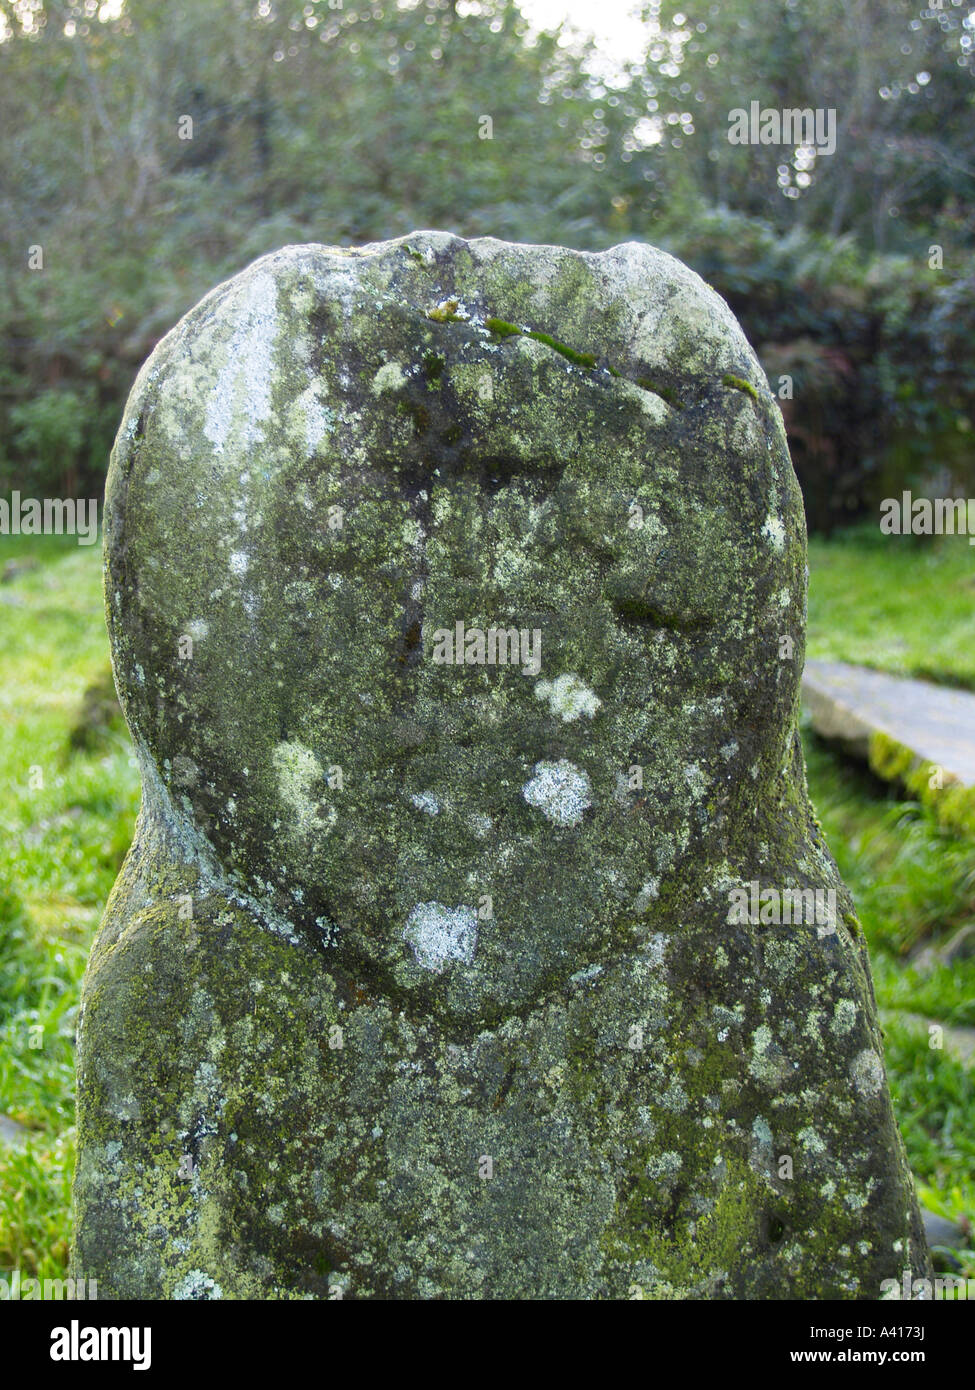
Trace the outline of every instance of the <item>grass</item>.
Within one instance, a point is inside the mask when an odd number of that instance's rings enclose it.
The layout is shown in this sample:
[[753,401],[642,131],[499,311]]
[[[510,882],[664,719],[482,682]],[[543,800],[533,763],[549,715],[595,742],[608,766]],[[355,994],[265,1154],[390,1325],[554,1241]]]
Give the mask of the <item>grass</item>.
[[[81,977],[91,936],[131,837],[139,794],[138,776],[125,730],[111,715],[102,691],[109,655],[102,617],[98,547],[80,548],[69,538],[4,538],[0,558],[37,563],[0,587],[0,721],[5,732],[0,751],[0,1112],[26,1127],[26,1142],[18,1148],[0,1143],[0,1273],[19,1267],[25,1276],[64,1277],[69,1236],[70,1179],[74,1158],[73,1101],[74,1032]],[[893,1020],[886,1029],[887,1062],[897,1115],[924,1202],[952,1219],[975,1217],[975,1080],[971,1071],[908,1024],[910,1014],[958,1027],[975,1027],[975,960],[922,973],[913,961],[919,946],[939,943],[975,916],[975,844],[942,831],[917,804],[898,800],[889,788],[806,736],[809,784],[825,833],[855,898],[870,944],[878,1003]],[[975,686],[975,555],[962,538],[921,550],[910,540],[864,534],[811,545],[810,653]],[[975,1278],[975,1252],[963,1256],[964,1273]]]
[[3,537],[0,559],[38,563],[0,587],[0,721],[5,733],[0,745],[0,1098],[0,1111],[25,1127],[24,1145],[0,1144],[0,1273],[18,1267],[25,1277],[58,1278],[65,1272],[69,1235],[70,1182],[74,1159],[74,1035],[80,983],[92,933],[130,841],[139,794],[139,778],[123,726],[104,721],[82,726],[84,748],[71,748],[88,687],[97,683],[108,665],[107,637],[101,620],[99,547],[78,547],[72,539]]
[[900,675],[910,675],[975,690],[975,550],[964,536],[942,537],[936,542],[910,536],[883,536],[876,525],[858,528],[828,541],[812,538],[808,552],[811,575],[807,646],[810,657],[851,662]]

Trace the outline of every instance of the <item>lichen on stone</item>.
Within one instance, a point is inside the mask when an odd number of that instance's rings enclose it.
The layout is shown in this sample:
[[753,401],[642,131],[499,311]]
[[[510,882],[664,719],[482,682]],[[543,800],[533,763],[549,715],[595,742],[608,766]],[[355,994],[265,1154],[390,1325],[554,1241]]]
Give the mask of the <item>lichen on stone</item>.
[[592,803],[592,789],[587,775],[567,760],[563,759],[555,763],[540,762],[534,766],[532,778],[524,785],[523,794],[528,804],[541,810],[548,819],[558,825],[569,826],[577,824],[582,818],[585,811]]
[[403,935],[412,948],[417,962],[426,969],[439,973],[448,961],[454,960],[468,962],[473,958],[477,939],[477,917],[475,909],[466,907],[448,908],[435,901],[416,905],[408,916]]

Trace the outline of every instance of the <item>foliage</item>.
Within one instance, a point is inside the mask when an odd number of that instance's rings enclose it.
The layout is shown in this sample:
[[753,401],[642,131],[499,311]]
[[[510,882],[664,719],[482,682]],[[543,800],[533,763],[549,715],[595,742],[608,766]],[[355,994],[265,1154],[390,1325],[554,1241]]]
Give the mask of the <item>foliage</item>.
[[[109,446],[135,372],[163,333],[216,282],[285,242],[361,243],[426,227],[596,249],[633,237],[667,245],[713,283],[738,313],[774,384],[790,375],[794,395],[781,400],[812,527],[829,531],[906,486],[970,489],[975,361],[973,169],[969,155],[974,25],[958,2],[919,13],[905,0],[877,6],[865,0],[723,0],[722,6],[649,2],[645,8],[646,51],[607,71],[590,46],[531,31],[512,0],[345,1],[197,0],[191,7],[141,0],[97,6],[60,0],[0,0],[0,234],[0,491],[92,495],[100,492]],[[839,109],[836,153],[728,143],[728,112],[752,101]],[[944,268],[929,268],[929,245],[942,247]]]

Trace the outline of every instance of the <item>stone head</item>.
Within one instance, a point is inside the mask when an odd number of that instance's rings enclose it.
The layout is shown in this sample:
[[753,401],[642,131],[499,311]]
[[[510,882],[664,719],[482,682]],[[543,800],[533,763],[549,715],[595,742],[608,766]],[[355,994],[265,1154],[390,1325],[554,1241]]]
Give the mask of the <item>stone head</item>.
[[106,502],[107,598],[116,676],[143,765],[148,815],[281,929],[316,939],[334,962],[394,996],[421,995],[434,1010],[486,1019],[517,1008],[649,931],[687,866],[730,862],[753,828],[758,788],[795,779],[794,737],[805,596],[805,524],[778,411],[753,354],[725,303],[686,267],[650,247],[630,243],[599,254],[422,233],[351,252],[305,245],[267,256],[205,298],[158,346],[134,389],[113,457]]

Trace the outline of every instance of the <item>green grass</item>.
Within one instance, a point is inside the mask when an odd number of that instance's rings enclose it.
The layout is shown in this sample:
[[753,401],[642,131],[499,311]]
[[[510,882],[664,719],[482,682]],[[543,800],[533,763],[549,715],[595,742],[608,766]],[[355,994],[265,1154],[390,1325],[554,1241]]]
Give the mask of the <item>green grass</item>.
[[912,675],[975,690],[975,550],[964,536],[941,537],[934,541],[908,536],[883,536],[875,526],[860,527],[828,542],[814,537],[810,542],[809,560],[811,575],[807,646],[809,657],[850,662],[901,675]]
[[[29,1135],[22,1149],[0,1144],[0,1273],[18,1266],[27,1276],[63,1277],[69,1237],[69,1193],[73,1156],[74,1033],[81,976],[91,936],[131,837],[140,787],[127,736],[117,721],[104,723],[105,701],[98,694],[109,660],[102,615],[98,550],[58,539],[2,538],[0,562],[29,555],[38,565],[0,588],[0,726],[0,833],[0,1111],[26,1126]],[[975,1027],[975,960],[923,974],[913,965],[912,952],[943,940],[975,916],[975,844],[938,828],[924,811],[807,736],[806,745],[810,789],[830,845],[856,900],[870,946],[880,1009],[923,1016],[956,1027]],[[975,686],[975,552],[960,538],[923,551],[910,541],[861,533],[854,538],[811,544],[810,653]],[[972,1070],[928,1044],[927,1035],[894,1020],[886,1029],[887,1061],[897,1115],[925,1204],[952,1219],[975,1217],[975,1084]],[[975,1253],[967,1253],[964,1271],[975,1278]],[[77,733],[84,710],[91,722]]]
[[69,1236],[70,1179],[74,1160],[74,1035],[80,983],[92,933],[131,838],[140,786],[127,735],[118,723],[96,724],[86,730],[87,749],[72,750],[71,736],[84,706],[84,692],[103,675],[108,662],[107,640],[101,615],[99,547],[78,547],[71,538],[2,538],[0,562],[28,557],[39,564],[0,587],[0,716],[0,942],[0,1110],[27,1128],[24,1147],[0,1145],[0,1273],[19,1267],[25,1276],[63,1277]]

